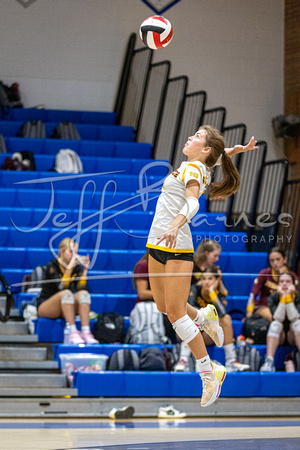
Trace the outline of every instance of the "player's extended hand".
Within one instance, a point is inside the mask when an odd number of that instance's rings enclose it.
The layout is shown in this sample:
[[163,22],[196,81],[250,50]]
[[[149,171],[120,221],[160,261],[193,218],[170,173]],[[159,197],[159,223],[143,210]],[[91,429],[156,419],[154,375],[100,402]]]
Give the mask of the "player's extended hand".
[[246,146],[240,145],[236,145],[235,148],[236,149],[238,150],[238,153],[246,152],[251,150],[258,149],[257,142],[254,138],[254,136],[252,136],[248,143],[248,144],[244,145]]
[[156,245],[157,245],[163,241],[165,240],[165,243],[166,247],[173,248],[175,248],[176,244],[177,237],[178,233],[178,228],[173,227],[173,228],[168,229],[161,237],[157,238],[157,242]]

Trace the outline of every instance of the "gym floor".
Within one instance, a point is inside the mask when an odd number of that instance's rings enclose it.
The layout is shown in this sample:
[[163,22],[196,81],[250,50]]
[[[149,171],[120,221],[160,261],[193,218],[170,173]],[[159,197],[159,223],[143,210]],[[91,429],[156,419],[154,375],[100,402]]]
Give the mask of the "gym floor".
[[256,449],[268,450],[276,448],[283,450],[295,450],[300,448],[300,416],[298,417],[285,417],[275,418],[259,417],[255,418],[177,419],[172,420],[160,419],[134,419],[123,421],[115,421],[108,419],[5,419],[0,420],[1,437],[0,448],[6,450],[97,450],[103,449],[118,450],[169,450],[173,449],[190,450],[204,449],[209,450],[217,449],[244,450]]

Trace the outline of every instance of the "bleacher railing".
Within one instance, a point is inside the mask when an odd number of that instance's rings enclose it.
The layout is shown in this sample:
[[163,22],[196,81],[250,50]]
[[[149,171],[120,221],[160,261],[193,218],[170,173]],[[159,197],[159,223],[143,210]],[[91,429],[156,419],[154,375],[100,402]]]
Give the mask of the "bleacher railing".
[[158,131],[160,114],[166,94],[166,87],[171,68],[171,65],[169,61],[163,61],[155,64],[151,64],[149,68],[149,72],[141,107],[141,112],[136,131],[136,140],[139,142],[143,142],[150,143],[152,146]]
[[206,91],[197,91],[197,92],[186,94],[184,100],[183,105],[183,109],[181,117],[181,122],[176,133],[174,147],[172,153],[172,157],[171,161],[170,161],[174,168],[177,167],[181,164],[183,156],[182,151],[188,137],[193,135],[199,126],[201,117],[206,103]]
[[184,103],[188,83],[188,79],[185,75],[180,77],[172,78],[167,80],[166,88],[166,92],[158,120],[158,125],[154,139],[153,146],[153,157],[156,159],[165,159],[171,161],[173,158],[173,151],[176,139],[176,133],[180,126]]
[[[225,127],[221,130],[225,140],[225,144],[228,148],[232,147],[237,144],[243,145],[244,143],[246,131],[246,126],[243,124],[237,124],[231,126]],[[229,197],[231,198],[218,199],[211,202],[208,198],[207,205],[208,211],[213,212],[219,212],[228,213],[230,209],[234,196]],[[223,178],[223,174],[221,166],[216,166],[213,172],[213,181],[219,182]],[[240,161],[243,154],[233,155],[232,159],[233,163],[239,168]]]
[[[296,272],[299,268],[300,248],[300,179],[296,180],[290,180],[285,185],[282,206],[280,212],[283,215],[278,223],[276,233],[283,239],[282,246],[286,252],[287,260],[287,265]],[[290,214],[290,217],[286,216]]]
[[288,161],[284,159],[265,162],[259,175],[260,182],[256,185],[248,229],[248,251],[259,250],[268,250],[275,245],[281,244],[281,242],[277,242],[278,219],[282,206],[284,191],[285,186],[287,182],[288,170]]

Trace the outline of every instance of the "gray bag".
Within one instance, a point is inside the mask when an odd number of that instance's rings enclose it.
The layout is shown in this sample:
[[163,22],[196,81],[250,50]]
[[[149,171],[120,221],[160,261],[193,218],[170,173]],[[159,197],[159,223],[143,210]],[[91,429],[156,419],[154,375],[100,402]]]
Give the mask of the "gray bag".
[[239,363],[251,365],[250,366],[250,371],[259,371],[260,368],[262,364],[262,361],[261,356],[257,348],[253,346],[249,345],[244,345],[246,346],[240,346],[237,351],[237,358]]
[[165,334],[165,329],[163,321],[163,315],[159,312],[155,303],[151,301],[146,302],[141,302],[136,304],[130,314],[130,326],[125,341],[126,343],[143,344],[164,344],[168,342],[168,339]]
[[135,350],[131,349],[120,349],[113,353],[109,359],[107,366],[107,370],[131,370],[129,371],[135,370],[139,370],[140,366],[139,356]]
[[6,145],[5,142],[4,138],[2,134],[0,134],[0,153],[7,153]]

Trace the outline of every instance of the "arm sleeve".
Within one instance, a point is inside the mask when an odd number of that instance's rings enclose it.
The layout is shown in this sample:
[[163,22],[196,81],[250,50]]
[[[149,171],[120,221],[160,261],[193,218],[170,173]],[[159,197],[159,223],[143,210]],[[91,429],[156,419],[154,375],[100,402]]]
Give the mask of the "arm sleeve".
[[267,303],[271,311],[272,315],[273,316],[278,305],[279,301],[279,295],[277,294],[271,294],[267,299]]

